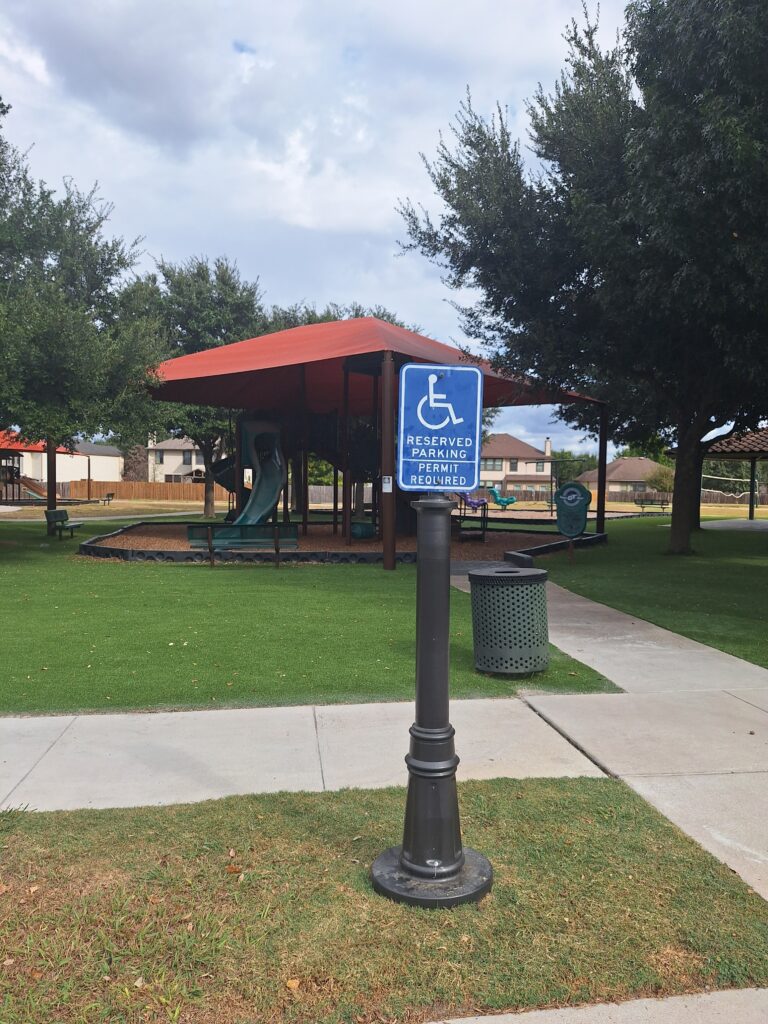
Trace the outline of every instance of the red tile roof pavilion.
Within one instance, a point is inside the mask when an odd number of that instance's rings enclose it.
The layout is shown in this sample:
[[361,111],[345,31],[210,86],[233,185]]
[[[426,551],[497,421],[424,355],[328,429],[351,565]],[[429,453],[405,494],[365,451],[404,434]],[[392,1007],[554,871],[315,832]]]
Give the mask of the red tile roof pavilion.
[[[287,409],[300,403],[306,411],[321,413],[341,409],[343,402],[343,370],[346,363],[350,370],[349,412],[354,416],[370,413],[371,387],[364,377],[381,364],[374,356],[392,352],[396,366],[409,361],[442,364],[467,363],[467,357],[455,348],[378,319],[366,317],[298,327],[167,360],[157,368],[161,381],[155,396],[163,400],[257,410]],[[484,407],[549,404],[591,399],[569,392],[550,392],[527,378],[506,378],[496,373],[483,361]]]
[[[383,487],[384,480],[395,478],[395,413],[397,398],[397,369],[406,362],[457,365],[469,360],[457,349],[374,317],[367,317],[302,326],[167,360],[158,367],[160,382],[153,393],[160,400],[226,407],[299,420],[306,414],[339,413],[345,438],[350,416],[380,416],[379,474],[383,483],[380,498],[384,569],[395,568],[395,489]],[[484,407],[497,407],[564,403],[594,400],[571,392],[547,390],[525,377],[505,377],[493,371],[487,362],[480,363],[484,378]],[[351,475],[346,469],[348,454],[341,448],[343,478],[342,515],[347,544],[351,544]],[[604,479],[598,502],[598,531],[604,527]],[[307,531],[306,474],[302,471],[305,492],[303,532]],[[605,465],[605,429],[601,433],[601,465]]]

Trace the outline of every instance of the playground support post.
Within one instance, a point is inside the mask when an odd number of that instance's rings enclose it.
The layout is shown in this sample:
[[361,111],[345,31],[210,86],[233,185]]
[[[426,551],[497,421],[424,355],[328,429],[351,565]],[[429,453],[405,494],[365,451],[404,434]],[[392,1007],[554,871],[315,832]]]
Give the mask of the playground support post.
[[385,570],[394,570],[396,565],[395,518],[395,493],[394,489],[395,461],[395,421],[394,398],[394,359],[392,351],[386,351],[382,357],[381,448],[381,468],[382,482],[380,498],[381,527],[383,550],[383,566]]
[[603,403],[600,407],[599,428],[598,469],[597,490],[596,533],[605,533],[606,511],[607,458],[608,432],[608,407]]
[[455,771],[459,762],[455,752],[453,729],[449,717],[450,518],[457,503],[442,495],[433,495],[411,503],[417,514],[416,694],[414,723],[410,729],[410,748],[406,759],[409,775],[402,846],[391,847],[378,857],[370,870],[375,891],[399,902],[426,907],[448,907],[481,899],[492,886],[492,868],[486,857],[462,845]]
[[350,385],[348,368],[345,364],[343,374],[343,412],[342,435],[342,531],[346,545],[351,545],[351,477],[349,463],[349,389]]
[[755,519],[756,495],[756,467],[757,461],[755,457],[750,460],[750,473],[749,512],[748,517],[751,521]]
[[338,495],[339,491],[338,482],[338,470],[335,465],[333,468],[333,501],[332,524],[332,529],[333,535],[338,535]]

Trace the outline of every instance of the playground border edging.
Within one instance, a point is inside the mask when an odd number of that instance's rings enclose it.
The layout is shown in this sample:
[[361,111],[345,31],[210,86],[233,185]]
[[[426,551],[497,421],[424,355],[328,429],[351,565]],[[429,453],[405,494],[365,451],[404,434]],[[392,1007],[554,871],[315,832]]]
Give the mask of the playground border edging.
[[[115,558],[125,561],[201,564],[210,563],[210,556],[206,550],[147,549],[115,547],[108,545],[109,539],[147,524],[142,521],[128,525],[110,533],[93,537],[79,545],[78,553],[84,556],[96,558]],[[294,563],[359,564],[375,564],[383,561],[383,552],[325,551],[290,551],[280,551],[280,561]],[[214,551],[214,561],[221,563],[257,563],[272,564],[276,561],[274,551],[251,551],[222,549]],[[505,552],[505,561],[515,561],[514,556],[521,555],[535,557],[566,549],[570,543],[566,538],[513,552]],[[606,533],[585,535],[574,540],[574,546],[585,547],[607,542]],[[396,555],[396,561],[405,564],[416,563],[416,552],[401,552]]]

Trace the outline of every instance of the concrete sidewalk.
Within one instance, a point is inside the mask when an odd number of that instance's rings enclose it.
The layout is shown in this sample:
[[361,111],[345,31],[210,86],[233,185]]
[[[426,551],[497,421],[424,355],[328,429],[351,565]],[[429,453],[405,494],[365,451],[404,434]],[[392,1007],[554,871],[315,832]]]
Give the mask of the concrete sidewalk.
[[736,871],[763,896],[768,899],[768,674],[767,670],[549,584],[550,639],[561,649],[607,676],[628,693],[574,696],[529,695],[526,702],[605,770],[621,778],[704,847]]
[[651,999],[637,1000],[619,1004],[604,1004],[562,1009],[530,1011],[518,1013],[466,1018],[453,1018],[432,1024],[765,1024],[768,1019],[768,989],[745,989],[655,1000]]
[[[403,759],[408,747],[408,730],[413,720],[413,703],[219,710],[166,713],[0,718],[0,808],[25,806],[38,810],[117,807],[190,802],[236,794],[406,785],[406,770]],[[454,701],[451,718],[457,730],[457,749],[460,756],[459,779],[600,776],[600,770],[518,699]]]

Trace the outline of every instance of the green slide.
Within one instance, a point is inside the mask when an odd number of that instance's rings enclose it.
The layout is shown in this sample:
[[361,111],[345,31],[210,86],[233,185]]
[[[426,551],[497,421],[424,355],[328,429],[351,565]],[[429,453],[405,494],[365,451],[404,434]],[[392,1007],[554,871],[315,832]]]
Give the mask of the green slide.
[[[252,420],[242,420],[240,433],[241,449],[241,467],[252,469],[252,486],[250,491],[245,487],[247,500],[239,516],[232,525],[256,525],[268,520],[275,508],[287,478],[286,466],[280,443],[280,430],[276,424]],[[231,456],[214,463],[213,474],[217,482],[232,492],[236,490],[235,458]]]

